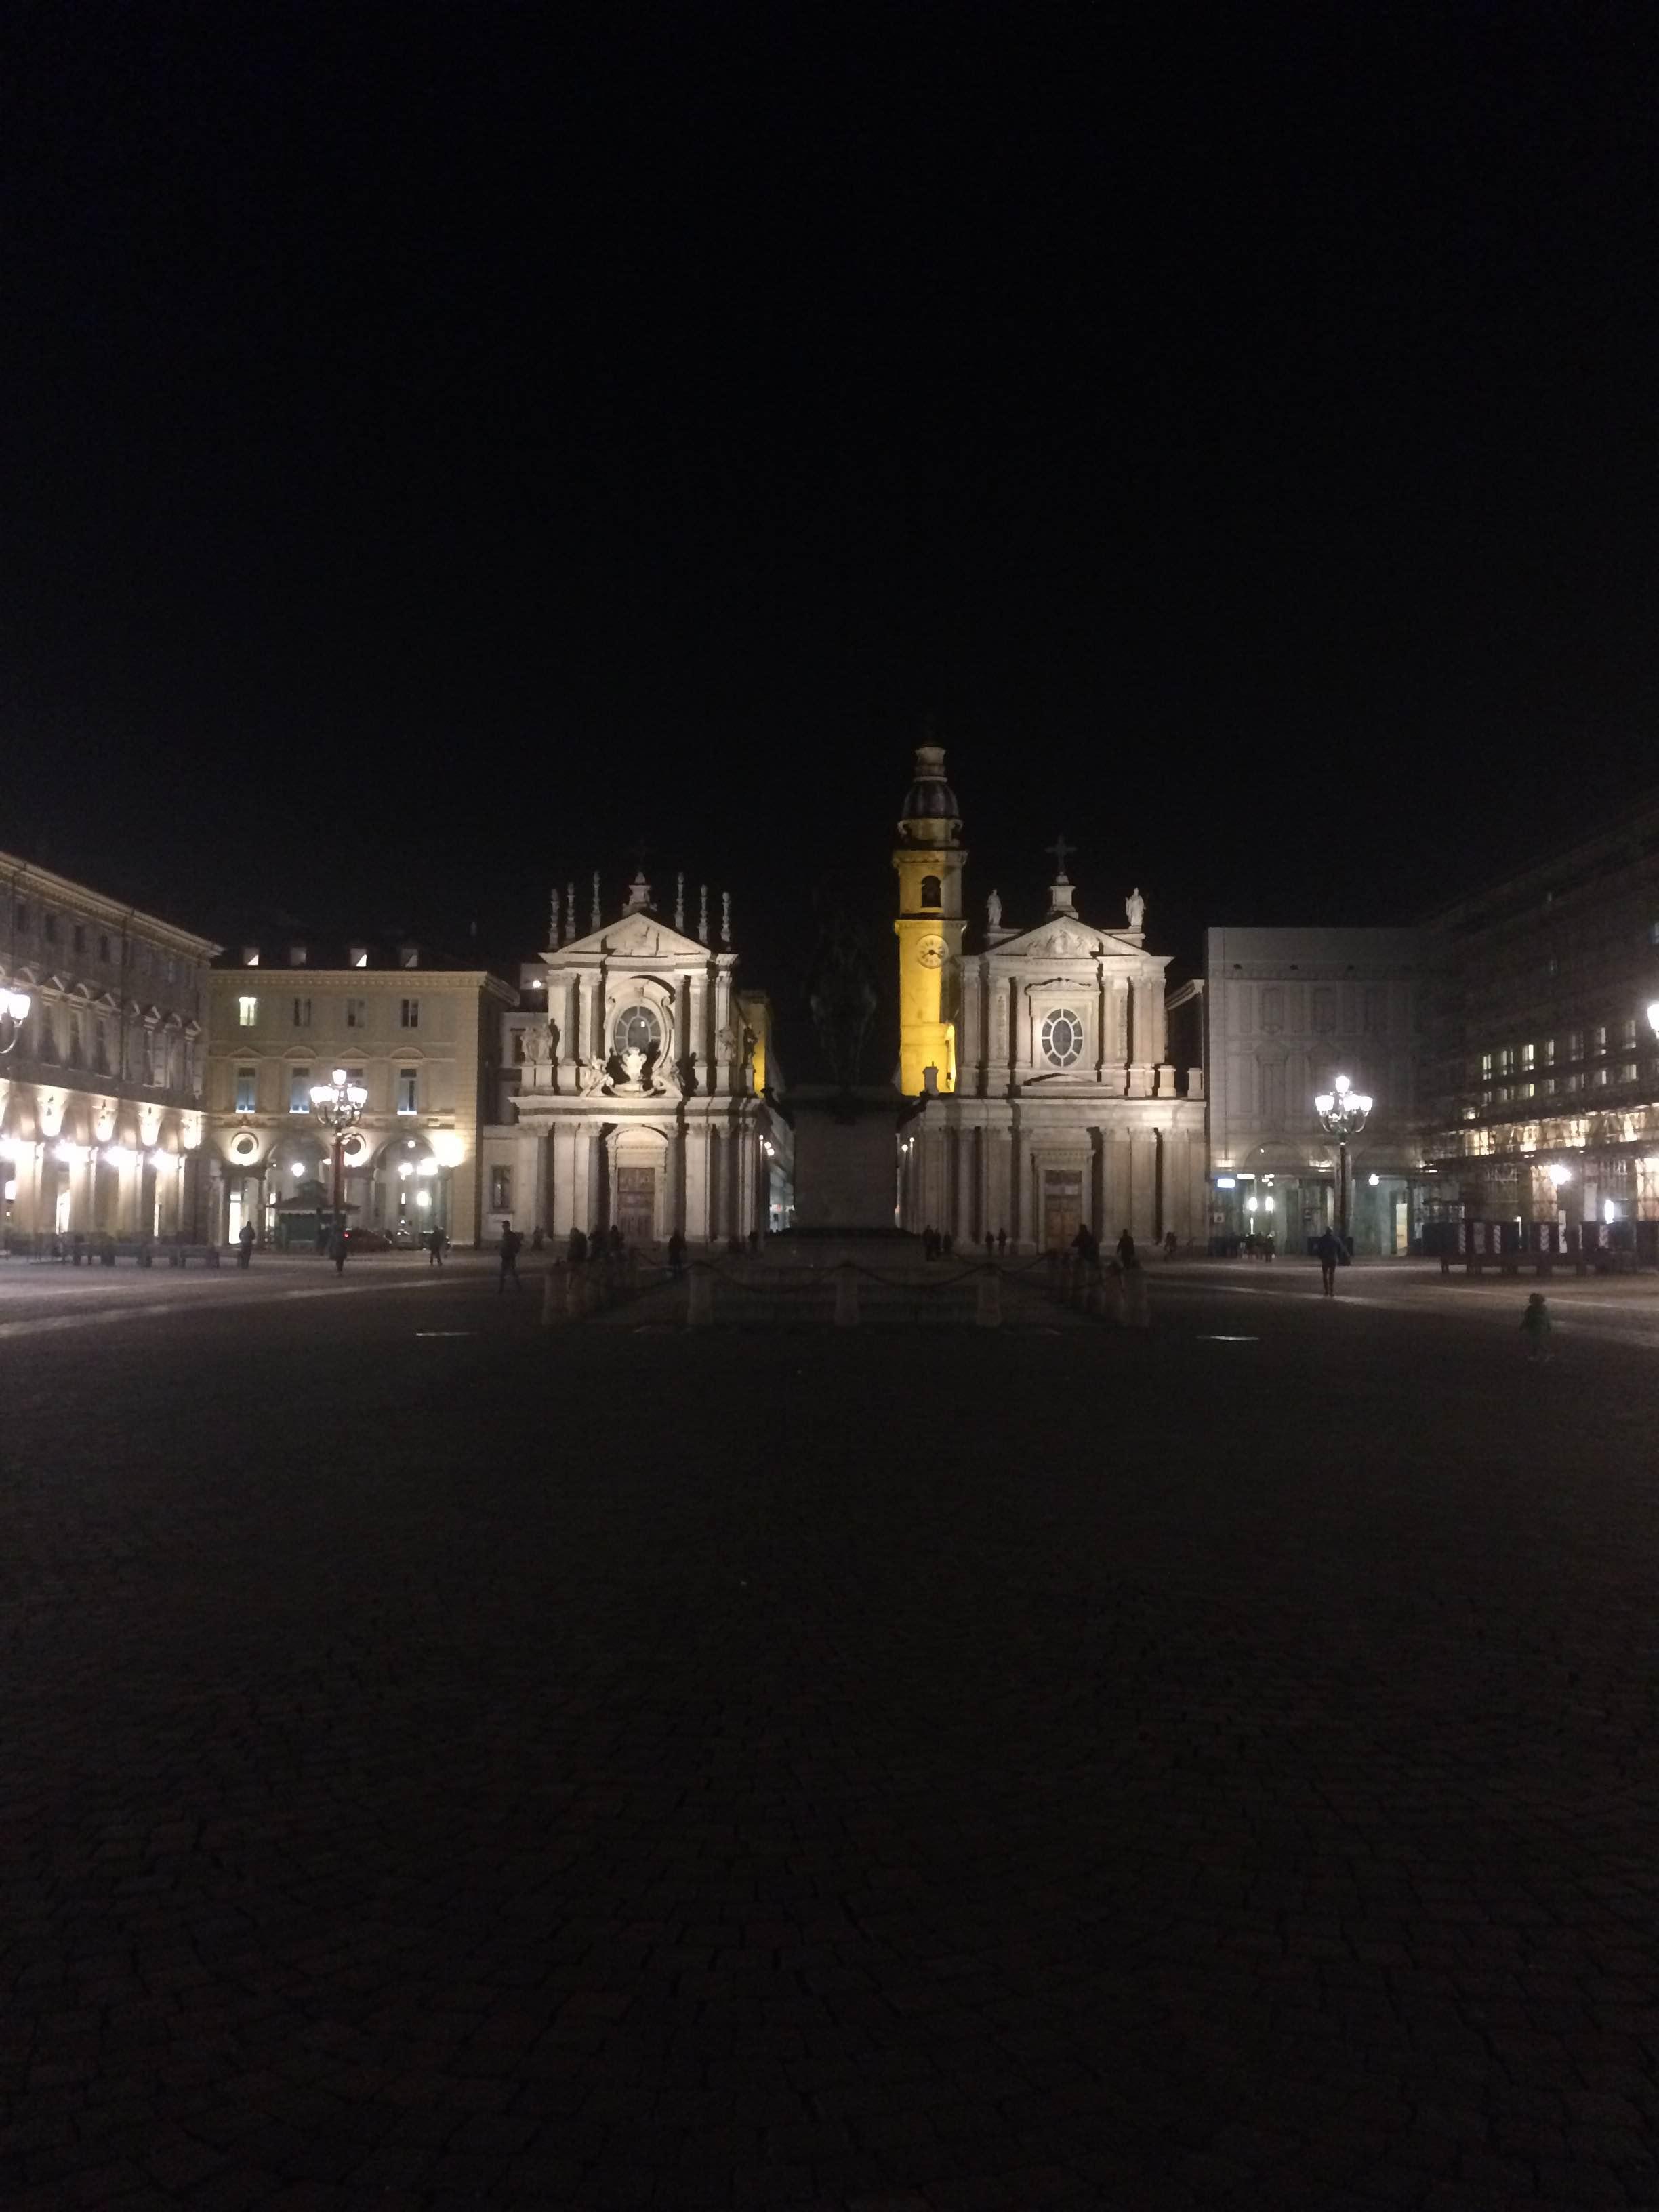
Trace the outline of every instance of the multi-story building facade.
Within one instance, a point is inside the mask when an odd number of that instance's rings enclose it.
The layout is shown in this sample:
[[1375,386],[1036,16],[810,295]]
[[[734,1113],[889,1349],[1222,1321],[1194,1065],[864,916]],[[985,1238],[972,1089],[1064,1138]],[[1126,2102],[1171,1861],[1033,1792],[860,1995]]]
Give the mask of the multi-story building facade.
[[488,971],[432,961],[415,944],[331,945],[289,941],[237,946],[211,973],[211,1048],[209,1063],[210,1235],[232,1242],[248,1221],[264,1243],[313,1243],[333,1210],[331,1139],[313,1117],[310,1091],[339,1066],[368,1090],[368,1105],[344,1146],[344,1205],[348,1224],[409,1242],[437,1225],[459,1244],[478,1240],[483,1199],[479,1137],[494,1087],[501,1011],[517,1004],[513,986]]
[[1647,1010],[1659,997],[1659,799],[1635,806],[1620,823],[1456,902],[1432,918],[1437,974],[1425,1083],[1430,1116],[1426,1151],[1463,1219],[1523,1229],[1537,1223],[1570,1229],[1586,1224],[1650,1257],[1659,1257],[1659,1053]]
[[1206,932],[1204,978],[1171,994],[1171,1025],[1184,1050],[1201,1056],[1208,1090],[1209,1234],[1212,1243],[1272,1235],[1279,1249],[1297,1251],[1337,1218],[1338,1145],[1322,1131],[1313,1102],[1342,1073],[1375,1103],[1363,1133],[1349,1144],[1349,1231],[1358,1253],[1397,1255],[1419,1249],[1437,1183],[1423,1169],[1419,1071],[1431,950],[1424,932],[1390,928],[1267,929],[1223,927]]
[[0,1064],[0,1160],[6,1242],[15,1249],[58,1238],[195,1238],[204,1233],[203,1118],[208,964],[220,949],[209,940],[15,856],[0,854],[0,984],[27,993],[32,1010]]
[[501,1017],[497,1119],[483,1138],[485,1234],[510,1224],[566,1240],[574,1228],[589,1237],[617,1230],[629,1245],[652,1246],[678,1231],[695,1246],[787,1225],[790,1133],[763,1095],[779,1079],[771,1045],[771,1006],[763,994],[738,989],[727,915],[712,947],[706,896],[694,936],[678,901],[673,922],[657,912],[642,873],[632,882],[621,912],[607,921],[595,908],[588,930],[578,936],[570,901],[562,943],[556,912],[544,955],[522,969],[519,1006]]

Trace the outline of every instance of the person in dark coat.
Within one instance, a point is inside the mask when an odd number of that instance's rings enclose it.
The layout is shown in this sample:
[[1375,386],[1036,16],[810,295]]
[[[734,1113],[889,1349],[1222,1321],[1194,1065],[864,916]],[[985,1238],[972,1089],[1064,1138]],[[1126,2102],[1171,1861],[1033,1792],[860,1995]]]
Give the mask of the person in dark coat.
[[243,1269],[249,1268],[257,1234],[251,1220],[244,1223],[239,1232],[237,1240],[239,1247],[238,1267]]
[[326,1249],[328,1255],[334,1263],[337,1278],[343,1278],[349,1249],[349,1239],[343,1228],[337,1224],[329,1233]]
[[524,1242],[522,1234],[509,1224],[503,1226],[500,1246],[501,1257],[498,1296],[503,1292],[507,1280],[512,1279],[516,1292],[522,1293],[522,1285],[518,1272],[518,1258]]
[[1335,1273],[1340,1255],[1340,1242],[1331,1228],[1328,1226],[1316,1243],[1315,1250],[1321,1267],[1322,1295],[1328,1297],[1334,1297]]
[[567,1245],[567,1260],[572,1263],[585,1262],[588,1256],[588,1244],[585,1231],[574,1224],[569,1232]]
[[435,1224],[427,1232],[426,1241],[428,1253],[428,1267],[442,1268],[446,1238],[441,1226]]
[[686,1242],[683,1233],[677,1229],[671,1235],[667,1242],[667,1259],[671,1277],[678,1281],[683,1273],[686,1253]]
[[1137,1256],[1134,1239],[1126,1226],[1121,1232],[1116,1246],[1116,1254],[1120,1266],[1125,1267],[1135,1264]]

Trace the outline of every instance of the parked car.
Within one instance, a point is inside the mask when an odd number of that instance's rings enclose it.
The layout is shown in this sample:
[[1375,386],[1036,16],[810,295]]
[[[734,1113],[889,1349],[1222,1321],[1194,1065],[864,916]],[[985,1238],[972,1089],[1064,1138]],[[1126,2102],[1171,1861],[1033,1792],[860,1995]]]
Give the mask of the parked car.
[[386,1251],[392,1249],[392,1240],[380,1231],[364,1228],[351,1228],[347,1232],[348,1245],[352,1251],[360,1252]]

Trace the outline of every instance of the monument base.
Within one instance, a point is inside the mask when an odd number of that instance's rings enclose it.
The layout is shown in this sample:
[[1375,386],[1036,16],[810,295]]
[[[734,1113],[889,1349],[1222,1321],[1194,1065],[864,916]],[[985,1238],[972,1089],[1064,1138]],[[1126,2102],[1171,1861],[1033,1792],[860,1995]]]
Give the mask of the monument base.
[[897,1202],[897,1137],[900,1123],[916,1110],[890,1085],[844,1088],[811,1085],[790,1091],[782,1104],[794,1137],[794,1222],[796,1232],[810,1236],[891,1236],[896,1232]]

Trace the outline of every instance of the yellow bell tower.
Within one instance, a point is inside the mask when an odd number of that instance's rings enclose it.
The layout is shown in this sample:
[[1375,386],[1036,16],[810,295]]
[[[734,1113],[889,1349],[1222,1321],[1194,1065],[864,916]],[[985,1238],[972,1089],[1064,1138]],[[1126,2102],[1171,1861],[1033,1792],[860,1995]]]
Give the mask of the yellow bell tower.
[[961,825],[956,798],[945,779],[944,748],[927,744],[917,748],[913,781],[904,800],[893,862],[899,881],[899,915],[894,924],[899,946],[901,1090],[912,1097],[925,1090],[924,1069],[934,1066],[939,1092],[953,1091],[956,1079],[956,1024],[961,985],[960,960],[963,936],[962,872],[968,855],[958,842]]

